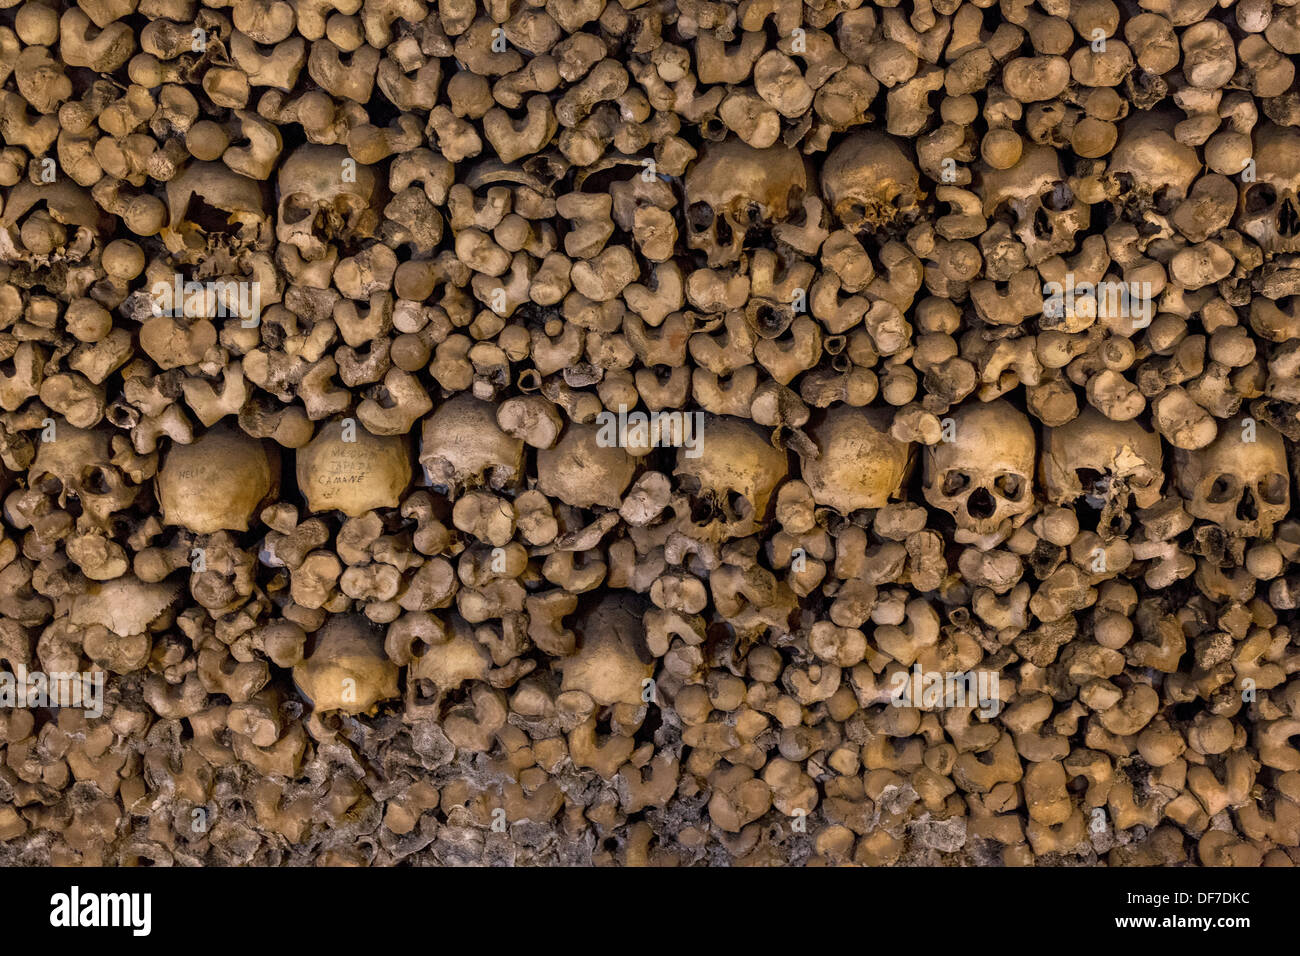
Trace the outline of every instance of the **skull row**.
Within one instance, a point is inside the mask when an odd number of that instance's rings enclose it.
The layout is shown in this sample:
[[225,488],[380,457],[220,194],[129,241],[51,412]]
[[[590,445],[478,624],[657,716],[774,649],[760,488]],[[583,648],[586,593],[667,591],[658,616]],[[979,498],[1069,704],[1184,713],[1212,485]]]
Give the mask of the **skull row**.
[[[1041,457],[1030,418],[1004,400],[962,407],[945,424],[945,440],[925,449],[923,485],[926,502],[954,518],[956,542],[990,548],[1005,540],[1034,514],[1036,473],[1047,501],[1060,506],[1088,505],[1097,511],[1097,532],[1107,538],[1126,533],[1131,521],[1129,508],[1147,509],[1159,502],[1164,479],[1162,446],[1159,436],[1133,421],[1115,422],[1091,408],[1065,426],[1046,429]],[[1173,461],[1175,484],[1193,517],[1217,524],[1231,537],[1267,537],[1290,508],[1290,470],[1283,436],[1267,426],[1246,418],[1223,424],[1215,441],[1201,451],[1176,451]],[[880,507],[900,492],[908,464],[909,448],[893,439],[866,413],[841,407],[810,430],[819,454],[803,462],[803,476],[818,504],[841,512]]]

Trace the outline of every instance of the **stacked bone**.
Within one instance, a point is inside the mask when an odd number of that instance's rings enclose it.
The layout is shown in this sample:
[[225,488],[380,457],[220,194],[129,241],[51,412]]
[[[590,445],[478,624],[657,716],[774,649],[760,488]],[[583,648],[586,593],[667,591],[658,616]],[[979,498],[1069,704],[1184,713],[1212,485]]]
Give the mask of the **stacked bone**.
[[[1300,426],[1300,4],[1267,0],[912,0],[444,0],[0,0],[0,658],[9,674],[77,673],[103,680],[102,708],[25,706],[0,679],[0,861],[12,863],[861,863],[1288,865],[1300,859],[1299,519],[1291,514],[1291,454]],[[701,415],[692,445],[675,448],[601,424],[617,411]],[[979,675],[985,699],[897,696],[915,675]]]

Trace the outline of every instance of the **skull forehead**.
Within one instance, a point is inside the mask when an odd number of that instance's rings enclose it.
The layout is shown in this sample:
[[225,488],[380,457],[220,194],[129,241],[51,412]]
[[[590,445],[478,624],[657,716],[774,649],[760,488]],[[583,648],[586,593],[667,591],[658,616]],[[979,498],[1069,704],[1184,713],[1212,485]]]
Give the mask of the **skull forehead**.
[[350,158],[344,147],[303,144],[292,153],[280,168],[277,181],[282,204],[289,195],[306,196],[318,203],[328,203],[343,195],[355,196],[368,202],[375,190],[377,179],[369,166],[355,164],[355,181],[345,181],[343,177],[344,161]]
[[887,135],[869,130],[850,136],[832,151],[824,164],[822,174],[823,187],[827,200],[834,206],[865,195],[891,198],[903,190],[919,191],[919,174],[915,165],[897,142]]
[[92,466],[106,467],[111,459],[111,436],[107,432],[96,430],[84,430],[65,424],[59,424],[56,429],[56,436],[54,440],[41,443],[30,473],[35,478],[51,475],[76,483],[85,469]]
[[929,447],[927,456],[928,474],[939,473],[955,468],[974,474],[990,473],[1010,470],[1020,474],[1032,475],[1036,457],[1036,441],[1033,427],[1026,415],[1005,401],[998,401],[960,408],[953,414],[954,438]]
[[982,183],[984,192],[985,214],[991,213],[998,204],[1007,199],[1025,199],[1038,196],[1050,186],[1064,178],[1059,156],[1057,151],[1047,146],[1035,145],[1024,149],[1018,162],[1007,170],[998,170],[982,167]]
[[1268,122],[1257,131],[1254,155],[1256,163],[1256,179],[1276,185],[1290,186],[1293,190],[1300,182],[1300,130],[1290,127],[1280,127]]
[[1113,152],[1107,170],[1108,178],[1124,173],[1132,177],[1134,185],[1146,191],[1153,192],[1161,188],[1170,188],[1180,197],[1185,196],[1201,169],[1201,164],[1194,149],[1179,142],[1149,116],[1128,121]]
[[1156,481],[1160,478],[1163,452],[1159,436],[1132,420],[1121,422],[1112,420],[1090,406],[1067,425],[1047,429],[1041,472],[1049,500],[1059,504],[1077,497],[1082,492],[1076,471],[1086,469],[1120,478],[1132,478],[1140,482]]
[[695,477],[702,488],[716,492],[737,492],[759,507],[765,504],[772,491],[787,474],[787,459],[785,453],[775,448],[758,427],[747,421],[723,416],[709,416],[704,423],[701,453],[697,458],[687,457],[685,447],[679,450],[674,475]]
[[685,191],[688,203],[705,202],[716,210],[729,211],[756,201],[763,207],[767,217],[781,218],[788,214],[793,192],[807,190],[807,171],[802,158],[796,150],[781,145],[760,149],[736,141],[730,141],[708,147],[703,156],[686,172]]

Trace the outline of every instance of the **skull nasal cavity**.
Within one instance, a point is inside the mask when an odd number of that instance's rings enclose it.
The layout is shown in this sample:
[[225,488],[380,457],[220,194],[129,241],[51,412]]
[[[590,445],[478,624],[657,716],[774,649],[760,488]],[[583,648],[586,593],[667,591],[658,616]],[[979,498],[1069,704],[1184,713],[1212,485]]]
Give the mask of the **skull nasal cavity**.
[[971,516],[978,519],[986,519],[992,517],[997,507],[994,498],[986,488],[979,488],[967,500],[967,510]]
[[1239,501],[1236,510],[1236,519],[1246,521],[1253,521],[1257,519],[1259,515],[1258,506],[1254,492],[1247,486]]
[[1279,234],[1288,238],[1293,238],[1300,233],[1300,216],[1292,199],[1288,198],[1279,206],[1277,227]]

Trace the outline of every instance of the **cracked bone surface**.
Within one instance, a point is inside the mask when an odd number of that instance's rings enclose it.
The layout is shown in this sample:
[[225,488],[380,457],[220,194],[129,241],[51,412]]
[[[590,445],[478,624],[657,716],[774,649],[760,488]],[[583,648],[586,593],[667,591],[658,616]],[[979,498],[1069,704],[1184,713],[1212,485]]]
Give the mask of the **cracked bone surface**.
[[528,0],[265,2],[261,0],[0,0],[0,657],[5,673],[102,675],[104,708],[0,708],[0,863],[72,866],[157,865],[1292,865],[1300,862],[1300,522],[1293,513],[1300,452],[1300,4],[1262,0],[1191,2]]

